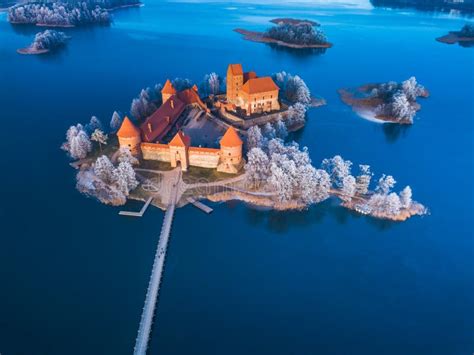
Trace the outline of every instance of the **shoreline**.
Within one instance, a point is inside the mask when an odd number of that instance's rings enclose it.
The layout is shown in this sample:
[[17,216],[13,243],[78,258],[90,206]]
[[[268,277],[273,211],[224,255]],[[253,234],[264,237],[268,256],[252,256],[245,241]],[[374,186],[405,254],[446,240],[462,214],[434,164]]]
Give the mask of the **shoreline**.
[[239,28],[232,30],[242,35],[243,35],[243,39],[254,42],[262,43],[275,44],[279,46],[286,47],[294,49],[316,49],[331,48],[333,45],[329,42],[322,44],[306,45],[296,44],[285,42],[268,37],[264,36],[263,32],[251,31]]
[[35,49],[31,47],[27,47],[23,48],[17,49],[17,53],[19,54],[26,55],[38,55],[45,54],[51,52],[51,50],[49,49]]
[[441,43],[450,44],[457,44],[455,43],[462,44],[460,43],[473,44],[474,46],[474,37],[463,37],[459,36],[459,32],[455,31],[450,31],[449,33],[443,36],[436,38],[435,40]]

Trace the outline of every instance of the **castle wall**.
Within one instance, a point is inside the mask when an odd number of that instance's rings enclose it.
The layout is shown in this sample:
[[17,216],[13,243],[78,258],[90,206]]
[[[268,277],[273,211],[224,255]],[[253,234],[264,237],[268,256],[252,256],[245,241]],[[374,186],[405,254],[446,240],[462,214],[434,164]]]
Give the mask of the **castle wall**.
[[189,156],[189,162],[191,166],[194,166],[206,168],[217,168],[219,163],[220,155],[220,149],[202,148],[197,148],[191,147],[188,152]]
[[141,146],[142,155],[143,159],[148,160],[154,160],[166,162],[170,162],[171,160],[170,155],[170,151],[168,145],[164,144],[142,143]]
[[129,149],[132,153],[132,154],[136,154],[139,152],[139,148],[141,140],[139,136],[135,137],[118,137],[119,142],[119,146],[122,148],[125,147]]
[[239,94],[241,96],[244,103],[243,108],[245,108],[248,115],[254,113],[263,112],[267,112],[280,109],[280,105],[278,101],[278,91],[271,91],[262,93],[252,94],[248,94],[243,91],[240,91]]

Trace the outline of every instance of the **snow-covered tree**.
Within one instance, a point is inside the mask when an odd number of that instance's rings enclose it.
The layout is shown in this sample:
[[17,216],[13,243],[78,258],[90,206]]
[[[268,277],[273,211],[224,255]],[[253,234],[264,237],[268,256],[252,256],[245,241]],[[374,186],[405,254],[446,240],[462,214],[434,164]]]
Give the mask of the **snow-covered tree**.
[[91,135],[91,140],[96,142],[99,144],[100,150],[101,152],[102,150],[102,145],[106,145],[107,144],[108,136],[101,130],[97,128],[94,131]]
[[283,98],[294,104],[296,103],[300,103],[304,105],[309,105],[311,102],[311,95],[309,89],[304,81],[300,77],[296,75],[294,76],[290,74],[283,71],[273,75],[273,78],[278,86],[280,87]]
[[253,148],[257,147],[262,148],[265,144],[265,140],[259,127],[257,126],[253,126],[248,129],[247,134],[247,148],[249,151]]
[[272,139],[277,137],[277,135],[275,127],[269,122],[268,122],[263,126],[262,133],[267,139]]
[[177,91],[181,91],[192,87],[193,85],[192,81],[190,79],[184,78],[175,78],[172,82],[173,86],[176,90]]
[[399,120],[406,120],[412,122],[415,115],[416,111],[412,104],[409,101],[406,95],[402,92],[397,92],[393,97],[389,105],[391,113],[393,117]]
[[393,187],[395,186],[396,182],[393,176],[383,174],[381,178],[379,179],[378,184],[375,190],[377,192],[378,192],[383,195],[388,195]]
[[357,177],[356,180],[356,193],[364,195],[365,194],[367,194],[371,180],[371,179],[373,175],[371,171],[370,170],[370,166],[368,165],[359,165],[360,173]]
[[109,159],[106,155],[102,155],[96,160],[93,166],[94,174],[99,178],[105,183],[108,184],[112,184],[116,182],[115,172],[115,168]]
[[269,159],[266,153],[260,148],[254,146],[247,155],[247,162],[245,166],[246,177],[251,184],[255,186],[259,186],[267,180],[269,173]]
[[122,123],[123,119],[120,114],[116,111],[114,111],[110,123],[110,127],[113,132],[117,131],[120,127]]
[[30,47],[36,50],[52,50],[62,46],[66,44],[67,40],[69,39],[64,32],[61,32],[53,30],[45,30],[45,31],[37,33],[33,42]]
[[138,98],[133,99],[131,107],[130,112],[137,120],[143,120],[152,114],[158,107],[153,100],[153,96],[152,92],[150,88],[145,88],[147,89],[142,89],[138,97]]
[[298,167],[298,179],[297,188],[300,192],[300,197],[301,201],[308,205],[321,202],[329,197],[330,183],[330,178],[326,171],[320,169],[316,169],[310,164],[306,164]]
[[400,214],[401,204],[399,196],[395,193],[390,193],[386,198],[386,212],[390,215],[394,216]]
[[62,149],[68,152],[70,156],[74,159],[84,159],[91,150],[92,146],[89,137],[85,131],[82,125],[78,124],[69,128],[66,134],[67,141],[62,145]]
[[399,195],[400,199],[401,207],[407,209],[411,207],[412,201],[412,191],[410,187],[411,186],[406,186],[400,193]]
[[129,162],[121,162],[118,166],[114,171],[114,175],[117,185],[122,192],[127,196],[129,195],[129,192],[137,187],[139,183],[137,181],[135,172],[132,166]]
[[355,194],[356,190],[356,180],[352,175],[348,175],[343,178],[343,182],[341,190],[342,194],[341,198],[345,201],[350,201]]
[[276,134],[276,137],[281,139],[284,140],[287,138],[288,134],[287,126],[285,124],[281,118],[279,118],[276,122],[274,126]]
[[305,116],[306,118],[306,110],[307,112],[306,106],[300,103],[295,103],[295,104],[289,107],[287,113],[287,127],[294,126],[304,125],[306,121]]
[[136,165],[139,163],[138,159],[133,156],[130,150],[126,147],[121,147],[119,150],[118,156],[117,159],[118,162],[127,162],[131,164],[132,165]]
[[424,93],[425,89],[424,87],[417,83],[417,79],[413,76],[409,78],[409,79],[402,82],[402,89],[408,100],[408,101],[412,102],[416,101],[417,97],[422,95]]
[[92,116],[89,123],[85,126],[85,131],[89,133],[90,134],[96,130],[96,129],[103,130],[101,121],[95,116]]
[[352,162],[348,160],[344,160],[341,156],[337,155],[330,159],[324,159],[322,163],[322,168],[330,174],[331,180],[335,187],[339,188],[343,188],[343,182],[345,177],[349,176],[351,174],[351,170]]

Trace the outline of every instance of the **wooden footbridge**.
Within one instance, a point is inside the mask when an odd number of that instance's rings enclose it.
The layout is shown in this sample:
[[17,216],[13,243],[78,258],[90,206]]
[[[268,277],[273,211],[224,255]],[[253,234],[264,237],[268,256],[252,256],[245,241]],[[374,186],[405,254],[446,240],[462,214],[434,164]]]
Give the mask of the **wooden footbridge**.
[[181,171],[179,171],[175,182],[172,186],[170,198],[163,222],[157,249],[155,255],[153,266],[142,314],[134,350],[134,355],[145,355],[147,350],[155,311],[159,293],[160,284],[164,268],[166,253],[168,245],[173,217],[177,201],[178,192],[181,179]]

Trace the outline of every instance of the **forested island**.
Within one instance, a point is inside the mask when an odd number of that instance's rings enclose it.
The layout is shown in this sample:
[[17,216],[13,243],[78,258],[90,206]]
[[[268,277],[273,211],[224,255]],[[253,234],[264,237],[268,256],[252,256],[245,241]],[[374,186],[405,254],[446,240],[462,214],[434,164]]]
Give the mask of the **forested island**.
[[452,31],[445,35],[436,39],[437,41],[448,44],[452,44],[459,43],[459,45],[466,47],[474,46],[474,25],[470,24],[465,24],[460,31]]
[[21,54],[44,54],[57,49],[66,45],[67,41],[70,37],[66,36],[65,32],[61,32],[53,30],[46,30],[36,34],[34,40],[31,45],[25,48],[18,49],[17,52]]
[[[352,162],[337,155],[332,158],[324,159],[319,168],[313,165],[306,147],[301,148],[296,142],[291,140],[288,132],[296,120],[304,123],[305,113],[311,103],[311,95],[303,79],[283,72],[272,75],[280,88],[282,97],[293,103],[291,114],[260,126],[255,125],[246,130],[239,130],[238,135],[244,138],[245,159],[241,171],[232,175],[219,173],[211,169],[193,169],[183,172],[183,177],[178,180],[179,188],[177,207],[186,205],[190,199],[207,199],[213,201],[241,200],[253,206],[277,210],[303,210],[330,198],[340,201],[341,206],[361,214],[401,222],[414,215],[425,215],[428,211],[424,206],[412,199],[412,191],[409,185],[397,193],[393,191],[396,181],[391,175],[382,175],[372,189],[371,184],[373,174],[369,165],[359,165],[358,174],[352,174]],[[145,201],[152,198],[155,206],[165,208],[170,181],[175,181],[179,167],[174,169],[163,163],[148,161],[134,154],[126,147],[119,148],[116,137],[122,130],[134,131],[132,120],[114,111],[109,130],[94,116],[87,125],[78,124],[68,129],[65,142],[62,147],[75,161],[72,165],[77,168],[77,187],[79,191],[106,204],[123,205],[129,199]],[[146,128],[148,119],[172,98],[162,99],[162,94],[172,87],[178,92],[201,91],[201,99],[209,105],[213,102],[212,97],[224,91],[225,83],[216,73],[210,73],[199,85],[193,85],[192,81],[178,78],[165,85],[158,84],[152,89],[144,89],[132,102],[129,114],[136,126],[141,125]],[[203,119],[193,111],[200,110],[197,105],[191,110],[181,127],[183,132],[199,123],[198,136],[209,135],[207,125],[222,126],[209,110]],[[178,133],[173,140],[181,134],[180,145],[188,139],[184,133]],[[206,151],[211,148],[192,148]],[[234,141],[239,139],[234,133]],[[166,146],[160,143],[156,147]]]
[[109,11],[123,7],[140,5],[140,2],[136,0],[95,0],[79,1],[64,1],[30,1],[10,7],[8,11],[8,21],[13,24],[31,24],[39,26],[60,27],[71,27],[94,24],[108,25],[111,21],[111,16]]
[[415,77],[412,77],[401,83],[393,82],[363,85],[355,89],[340,89],[339,93],[342,101],[348,105],[352,106],[353,110],[363,117],[384,122],[388,122],[402,124],[412,124],[417,111],[422,108],[416,101],[418,97],[425,98],[429,97],[429,92],[421,85],[417,82]]
[[447,0],[370,0],[374,7],[408,8],[407,7],[425,11],[437,11],[448,12],[457,11],[461,13],[470,14],[474,13],[474,0],[463,0],[459,1]]
[[323,31],[319,29],[320,25],[313,21],[288,18],[278,18],[270,21],[276,25],[269,28],[264,32],[249,31],[244,29],[235,29],[234,31],[243,35],[244,39],[257,42],[268,43],[296,49],[313,48],[329,48],[333,45],[327,41],[327,38]]

